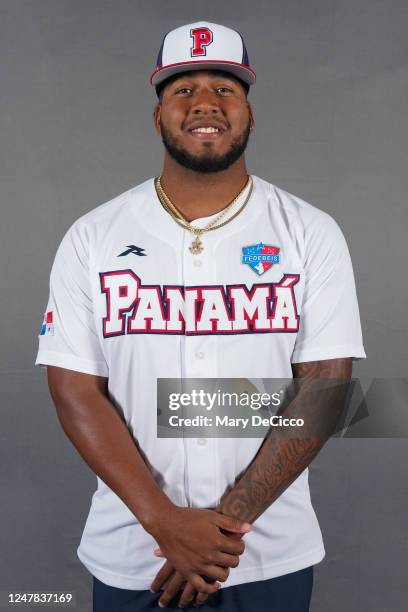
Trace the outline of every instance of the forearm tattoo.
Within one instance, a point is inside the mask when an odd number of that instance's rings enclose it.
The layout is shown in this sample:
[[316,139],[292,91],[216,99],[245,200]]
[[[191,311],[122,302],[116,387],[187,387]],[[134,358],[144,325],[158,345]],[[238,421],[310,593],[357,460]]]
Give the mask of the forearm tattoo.
[[[312,461],[334,430],[344,403],[347,382],[351,379],[352,362],[350,358],[301,363],[293,365],[294,378],[299,379],[300,390],[284,411],[284,415],[290,417],[304,417],[308,421],[307,434],[300,438],[294,437],[293,433],[287,437],[278,436],[273,427],[268,434],[254,459],[243,474],[237,480],[233,488],[225,493],[217,509],[224,514],[238,518],[252,523],[272,504]],[[318,383],[323,379],[334,379],[344,381],[344,385],[322,390]]]

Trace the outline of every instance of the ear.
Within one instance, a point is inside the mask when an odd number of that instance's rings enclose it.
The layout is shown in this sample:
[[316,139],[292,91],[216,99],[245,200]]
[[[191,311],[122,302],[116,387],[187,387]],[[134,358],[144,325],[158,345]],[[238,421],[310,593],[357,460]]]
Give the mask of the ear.
[[161,103],[157,102],[154,109],[153,116],[154,126],[157,133],[159,136],[161,133],[160,125],[161,109]]
[[247,101],[247,105],[249,114],[250,124],[250,131],[251,133],[254,131],[255,125],[254,117],[253,112],[251,105],[249,101]]

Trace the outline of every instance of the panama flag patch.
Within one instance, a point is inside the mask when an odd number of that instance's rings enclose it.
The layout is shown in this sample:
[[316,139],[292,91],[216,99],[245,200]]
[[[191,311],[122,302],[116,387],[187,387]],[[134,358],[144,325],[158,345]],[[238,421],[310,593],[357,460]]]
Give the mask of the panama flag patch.
[[260,275],[267,271],[272,265],[280,263],[280,248],[276,246],[268,245],[261,242],[255,245],[247,246],[242,248],[243,254],[241,263],[247,264],[259,275]]
[[47,335],[54,335],[53,315],[53,311],[45,312],[44,321],[40,332],[40,336]]

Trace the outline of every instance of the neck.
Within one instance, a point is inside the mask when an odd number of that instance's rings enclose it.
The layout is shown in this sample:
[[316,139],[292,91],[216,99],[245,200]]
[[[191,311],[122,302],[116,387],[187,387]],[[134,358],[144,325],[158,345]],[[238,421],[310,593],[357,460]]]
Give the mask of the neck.
[[167,196],[188,221],[193,221],[198,218],[209,216],[221,211],[233,200],[244,187],[248,179],[248,175],[243,156],[225,171],[213,173],[201,173],[189,170],[181,166],[170,157],[166,155],[161,180],[162,186]]

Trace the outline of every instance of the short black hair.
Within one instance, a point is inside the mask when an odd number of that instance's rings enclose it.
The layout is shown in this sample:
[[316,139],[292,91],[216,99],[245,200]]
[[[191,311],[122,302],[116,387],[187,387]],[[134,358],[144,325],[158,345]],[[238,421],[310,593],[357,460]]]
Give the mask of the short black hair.
[[[156,86],[156,93],[158,98],[160,99],[162,92],[165,87],[184,74],[190,74],[196,71],[185,71],[187,72],[174,74],[163,81]],[[250,86],[245,82],[231,73],[226,71],[221,70],[217,70],[208,70],[209,73],[214,73],[223,75],[226,77],[231,78],[237,81],[241,84],[245,91],[248,96]]]

